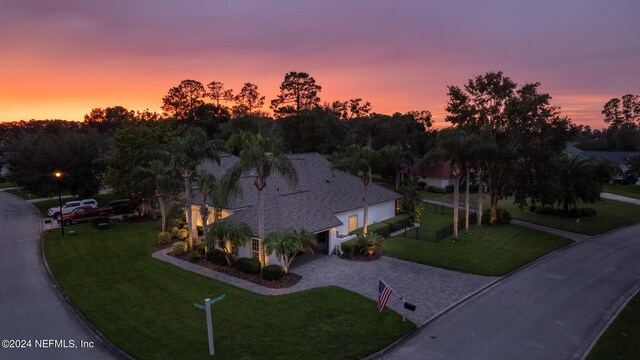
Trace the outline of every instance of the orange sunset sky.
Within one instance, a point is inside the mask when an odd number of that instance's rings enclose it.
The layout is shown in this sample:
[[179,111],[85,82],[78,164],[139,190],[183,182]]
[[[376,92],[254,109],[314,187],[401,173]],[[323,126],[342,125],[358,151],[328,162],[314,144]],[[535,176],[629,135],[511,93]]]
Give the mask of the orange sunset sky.
[[359,97],[372,103],[374,112],[388,113],[427,109],[433,113],[436,125],[444,123],[447,85],[462,85],[470,78],[488,71],[502,70],[517,83],[540,81],[553,100],[574,122],[604,128],[600,112],[605,101],[629,93],[640,94],[640,42],[639,1],[469,1],[387,1],[365,0],[341,1],[150,1],[0,1],[0,121],[39,119],[81,120],[92,108],[120,105],[132,110],[160,111],[161,100],[169,88],[188,78],[205,84],[216,79],[237,91],[245,81],[255,83],[268,102],[274,98],[285,73],[291,70],[309,72],[323,88],[320,97],[324,102]]

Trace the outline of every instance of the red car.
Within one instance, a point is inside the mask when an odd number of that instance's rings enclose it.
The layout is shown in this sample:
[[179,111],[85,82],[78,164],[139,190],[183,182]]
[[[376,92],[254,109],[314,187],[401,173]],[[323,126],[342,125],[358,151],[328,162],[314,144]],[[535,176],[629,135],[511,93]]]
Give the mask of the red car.
[[94,208],[91,206],[81,206],[69,213],[62,215],[62,219],[58,215],[58,223],[62,222],[66,226],[76,223],[84,221],[88,221],[92,220],[96,218],[107,218],[112,215],[114,215],[114,212],[112,208]]

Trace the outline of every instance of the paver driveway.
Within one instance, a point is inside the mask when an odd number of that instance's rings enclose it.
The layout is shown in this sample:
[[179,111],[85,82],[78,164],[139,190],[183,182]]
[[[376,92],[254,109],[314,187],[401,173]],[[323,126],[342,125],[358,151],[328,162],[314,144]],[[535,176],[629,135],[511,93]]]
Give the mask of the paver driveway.
[[[331,256],[317,255],[317,259],[296,267],[291,271],[304,277],[299,283],[287,289],[270,289],[230,276],[166,255],[169,250],[165,249],[152,254],[155,258],[172,263],[185,269],[258,293],[268,295],[278,295],[300,291],[311,288],[335,285],[355,292],[372,299],[377,299],[378,280],[381,276],[392,288],[417,307],[416,312],[406,312],[409,320],[419,325],[441,311],[496,279],[492,277],[468,274],[442,269],[392,258],[384,257],[376,261],[366,262],[350,261]],[[387,305],[399,313],[405,313],[402,302],[392,295]]]

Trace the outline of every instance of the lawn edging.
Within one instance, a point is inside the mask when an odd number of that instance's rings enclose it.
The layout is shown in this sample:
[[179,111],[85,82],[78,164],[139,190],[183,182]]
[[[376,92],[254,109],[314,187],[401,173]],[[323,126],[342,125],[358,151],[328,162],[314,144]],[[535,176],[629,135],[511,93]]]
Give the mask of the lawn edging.
[[401,345],[415,336],[422,330],[428,326],[464,304],[473,298],[485,292],[498,285],[503,281],[529,268],[559,252],[565,250],[582,243],[577,241],[573,241],[573,242],[557,249],[542,256],[502,276],[469,294],[430,318],[385,348],[362,359],[363,360],[370,360],[381,359]]
[[113,343],[96,328],[88,320],[70,299],[68,295],[55,278],[46,259],[44,252],[44,234],[42,216],[39,209],[29,202],[27,202],[41,219],[39,227],[39,235],[37,245],[37,253],[41,268],[45,274],[45,277],[51,288],[53,288],[56,295],[61,301],[67,310],[81,327],[94,337],[94,339],[118,359],[134,360],[135,358],[130,355]]

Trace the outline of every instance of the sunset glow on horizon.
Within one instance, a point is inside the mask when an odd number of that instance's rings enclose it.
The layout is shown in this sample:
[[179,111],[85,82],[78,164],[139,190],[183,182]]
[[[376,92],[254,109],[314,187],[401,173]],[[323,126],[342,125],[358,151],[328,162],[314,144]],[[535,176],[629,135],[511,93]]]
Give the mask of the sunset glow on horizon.
[[411,1],[326,1],[314,3],[283,1],[268,3],[258,1],[184,2],[177,3],[168,1],[102,2],[72,0],[55,2],[0,0],[0,121],[43,119],[81,120],[93,108],[121,105],[131,110],[161,111],[162,97],[182,80],[193,79],[205,84],[216,80],[237,91],[246,82],[255,83],[266,98],[264,111],[276,94],[286,72],[307,71],[322,87],[321,102],[359,98],[371,102],[373,112],[387,113],[428,110],[433,113],[436,126],[444,126],[447,85],[463,86],[469,78],[499,69],[519,84],[541,82],[541,91],[548,92],[562,112],[576,123],[603,128],[601,108],[610,98],[640,91],[640,44],[637,40],[640,26],[636,19],[640,3],[632,1],[610,3],[595,1],[541,2],[514,4],[509,1],[495,1],[490,5],[469,0],[456,3]]

